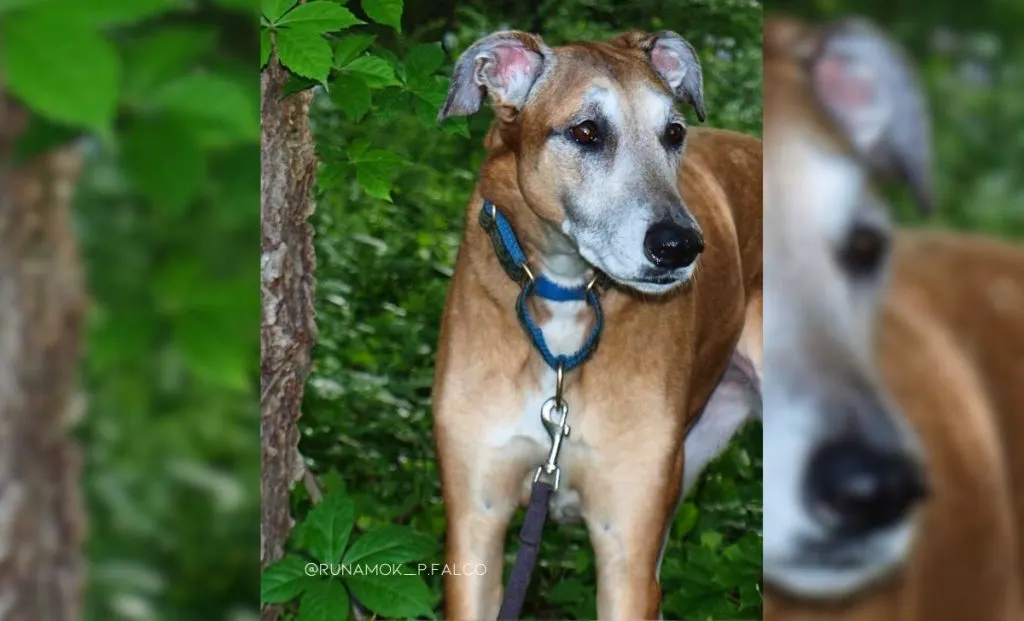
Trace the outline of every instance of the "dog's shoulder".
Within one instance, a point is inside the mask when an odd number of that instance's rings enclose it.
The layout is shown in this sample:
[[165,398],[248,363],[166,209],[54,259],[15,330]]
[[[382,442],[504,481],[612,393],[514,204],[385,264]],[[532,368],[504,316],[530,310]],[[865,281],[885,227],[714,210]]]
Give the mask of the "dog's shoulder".
[[732,221],[748,286],[760,282],[763,228],[762,142],[755,137],[734,131],[706,128],[695,128],[690,131],[686,153],[679,177],[680,190],[695,213],[713,218],[724,217]]
[[760,211],[762,188],[762,142],[757,138],[737,132],[719,129],[697,128],[690,132],[680,180],[683,186],[709,183],[722,188],[729,197],[730,201],[757,207],[758,215]]
[[697,159],[713,169],[732,168],[756,169],[758,176],[762,172],[762,141],[751,135],[729,130],[713,128],[691,128],[688,136],[687,155]]

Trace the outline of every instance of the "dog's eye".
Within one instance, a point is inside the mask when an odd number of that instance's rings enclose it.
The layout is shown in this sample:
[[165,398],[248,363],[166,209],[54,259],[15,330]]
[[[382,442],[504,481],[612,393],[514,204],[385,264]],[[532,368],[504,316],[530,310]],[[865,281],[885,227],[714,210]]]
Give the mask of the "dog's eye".
[[594,121],[587,120],[571,128],[570,133],[573,138],[578,144],[586,146],[596,145],[600,140],[599,129]]
[[677,123],[672,123],[666,128],[665,137],[666,143],[671,147],[675,148],[681,146],[685,136],[685,130],[681,124]]
[[858,225],[853,228],[840,252],[840,259],[845,268],[852,274],[856,276],[869,276],[877,271],[888,253],[889,245],[889,237],[886,232],[874,226]]

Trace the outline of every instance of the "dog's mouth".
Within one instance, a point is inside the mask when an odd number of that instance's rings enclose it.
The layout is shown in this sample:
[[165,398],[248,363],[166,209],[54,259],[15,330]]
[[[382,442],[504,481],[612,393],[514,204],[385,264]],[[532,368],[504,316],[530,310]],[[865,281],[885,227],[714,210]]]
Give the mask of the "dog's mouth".
[[648,277],[637,279],[637,282],[658,285],[674,284],[679,282],[680,278],[678,276],[670,274]]
[[637,277],[624,279],[610,275],[614,280],[624,287],[648,294],[659,294],[666,293],[690,282],[695,267],[692,265],[680,270],[649,272],[644,273]]
[[798,556],[787,563],[792,566],[815,567],[826,569],[834,569],[838,570],[858,568],[871,562],[871,557],[878,552],[872,550],[871,539],[854,538],[856,539],[824,540],[812,540],[805,543]]
[[766,564],[765,578],[767,582],[783,591],[797,596],[833,600],[848,597],[890,575],[900,567],[907,551],[901,541],[907,537],[906,528],[897,528],[892,531],[864,537],[836,538],[804,540],[795,553],[787,558]]

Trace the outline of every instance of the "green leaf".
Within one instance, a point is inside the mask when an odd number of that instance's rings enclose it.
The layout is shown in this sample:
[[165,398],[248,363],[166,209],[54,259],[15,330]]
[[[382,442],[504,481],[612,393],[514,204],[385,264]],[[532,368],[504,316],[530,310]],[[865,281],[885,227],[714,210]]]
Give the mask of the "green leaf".
[[377,37],[370,35],[350,35],[339,40],[334,53],[334,65],[339,68],[343,67],[356,58],[371,46]]
[[390,26],[401,33],[401,21],[403,10],[403,0],[362,0],[361,5],[365,13],[374,21],[383,25]]
[[303,543],[311,554],[321,561],[327,563],[338,563],[346,547],[354,522],[354,505],[345,494],[328,494],[321,503],[315,506],[309,513],[303,523]]
[[723,537],[721,533],[712,531],[701,533],[700,542],[703,547],[713,550],[716,550],[721,547],[723,541]]
[[180,25],[168,25],[124,45],[122,57],[125,63],[122,98],[136,102],[144,99],[166,82],[177,78],[193,67],[199,59],[215,47],[217,40],[216,32],[209,28]]
[[[356,178],[357,182],[369,196],[391,202],[390,192],[392,187],[391,177],[395,170],[401,167],[403,163],[400,157],[390,152],[381,150],[371,150],[352,157],[352,161],[356,168]],[[353,156],[353,149],[350,147],[349,155]]]
[[398,88],[386,88],[378,93],[375,100],[376,107],[374,111],[374,118],[383,123],[389,123],[402,114],[407,113],[412,98],[409,93]]
[[193,73],[181,77],[166,84],[152,95],[152,99],[147,103],[155,109],[164,110],[216,125],[227,135],[242,141],[258,141],[260,136],[259,105],[257,98],[257,91],[219,74],[205,73]]
[[355,598],[366,607],[377,614],[385,617],[406,619],[433,615],[431,607],[431,592],[421,577],[414,574],[399,573],[388,575],[346,575],[345,580]]
[[421,560],[433,554],[437,549],[437,543],[435,539],[403,526],[389,524],[375,528],[367,532],[354,543],[345,555],[343,563],[348,565],[365,564],[403,563]]
[[408,80],[425,78],[432,75],[440,68],[444,61],[444,53],[439,43],[430,43],[428,44],[419,44],[411,46],[406,55],[405,64]]
[[582,582],[576,579],[566,579],[559,581],[551,588],[546,593],[547,600],[554,603],[567,604],[574,603],[579,601],[587,596],[587,589],[583,586]]
[[350,604],[348,593],[344,586],[339,582],[334,580],[320,580],[307,586],[300,602],[298,621],[345,621],[349,618]]
[[84,26],[95,28],[105,28],[130,25],[188,5],[184,0],[48,0],[40,5],[39,11],[46,11]]
[[120,69],[116,50],[104,39],[86,25],[48,13],[29,11],[15,14],[0,21],[0,75],[4,75],[9,91],[35,112],[53,121],[105,134],[109,133],[116,110]]
[[453,117],[445,120],[441,128],[443,132],[460,136],[467,139],[471,137],[468,121],[465,117]]
[[679,514],[676,519],[676,536],[681,537],[687,535],[693,528],[696,524],[699,516],[699,509],[691,502],[684,502],[679,511]]
[[385,60],[375,56],[361,56],[351,61],[343,67],[344,71],[360,74],[364,82],[371,88],[382,88],[400,84],[395,76],[393,66]]
[[312,583],[320,581],[306,574],[306,567],[309,563],[300,557],[293,555],[288,555],[279,561],[268,567],[261,575],[261,602],[268,604],[287,603],[301,594]]
[[214,0],[214,4],[229,10],[243,12],[250,16],[253,8],[253,0]]
[[290,75],[288,80],[282,88],[282,98],[295,94],[314,87],[319,84],[317,81],[295,75]]
[[278,56],[282,64],[294,73],[301,76],[316,80],[321,83],[325,84],[332,65],[332,54],[330,46],[324,38],[307,31],[288,29],[283,29],[277,32],[276,37]]
[[40,0],[0,0],[0,15],[15,9],[40,3]]
[[250,388],[250,351],[239,343],[238,335],[232,333],[230,319],[222,313],[207,311],[197,312],[193,311],[178,317],[174,329],[175,344],[180,352],[186,368],[197,378],[210,387],[241,393]]
[[272,23],[276,23],[296,4],[296,0],[261,0],[261,8],[262,14]]
[[272,44],[270,32],[266,30],[260,30],[260,51],[261,55],[260,64],[261,69],[268,63],[272,49]]
[[345,115],[357,123],[369,112],[372,105],[372,98],[370,90],[358,75],[353,74],[347,75],[343,74],[338,76],[331,84],[330,98]]
[[197,195],[204,181],[206,170],[205,154],[195,137],[190,126],[173,117],[133,120],[123,137],[121,161],[127,175],[145,198],[158,207],[176,213],[181,213]]
[[328,32],[342,30],[351,26],[365,23],[358,19],[348,10],[333,2],[319,0],[300,5],[283,16],[276,24],[281,27],[286,26],[320,34]]

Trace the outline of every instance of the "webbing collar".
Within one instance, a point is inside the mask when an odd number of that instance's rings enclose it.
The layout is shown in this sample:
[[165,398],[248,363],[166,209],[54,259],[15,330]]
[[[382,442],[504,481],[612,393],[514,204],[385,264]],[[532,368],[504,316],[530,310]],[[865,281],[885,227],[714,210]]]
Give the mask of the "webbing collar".
[[507,275],[516,282],[523,282],[525,278],[533,281],[534,288],[533,294],[541,298],[559,302],[566,301],[582,301],[586,299],[587,285],[569,288],[552,281],[542,273],[534,274],[527,266],[527,258],[507,218],[496,207],[492,202],[485,200],[480,219],[480,224],[489,234],[497,257]]
[[[603,317],[596,286],[599,276],[595,277],[590,283],[577,287],[569,288],[552,281],[542,274],[532,272],[527,264],[527,258],[508,220],[491,201],[485,200],[479,218],[480,224],[489,236],[500,264],[510,279],[523,285],[516,304],[517,315],[524,330],[546,363],[554,370],[561,366],[564,371],[568,371],[584,362],[593,352],[596,347],[603,325]],[[554,302],[585,301],[595,312],[595,326],[581,348],[571,355],[554,355],[546,343],[542,331],[530,313],[527,302],[531,294]]]

